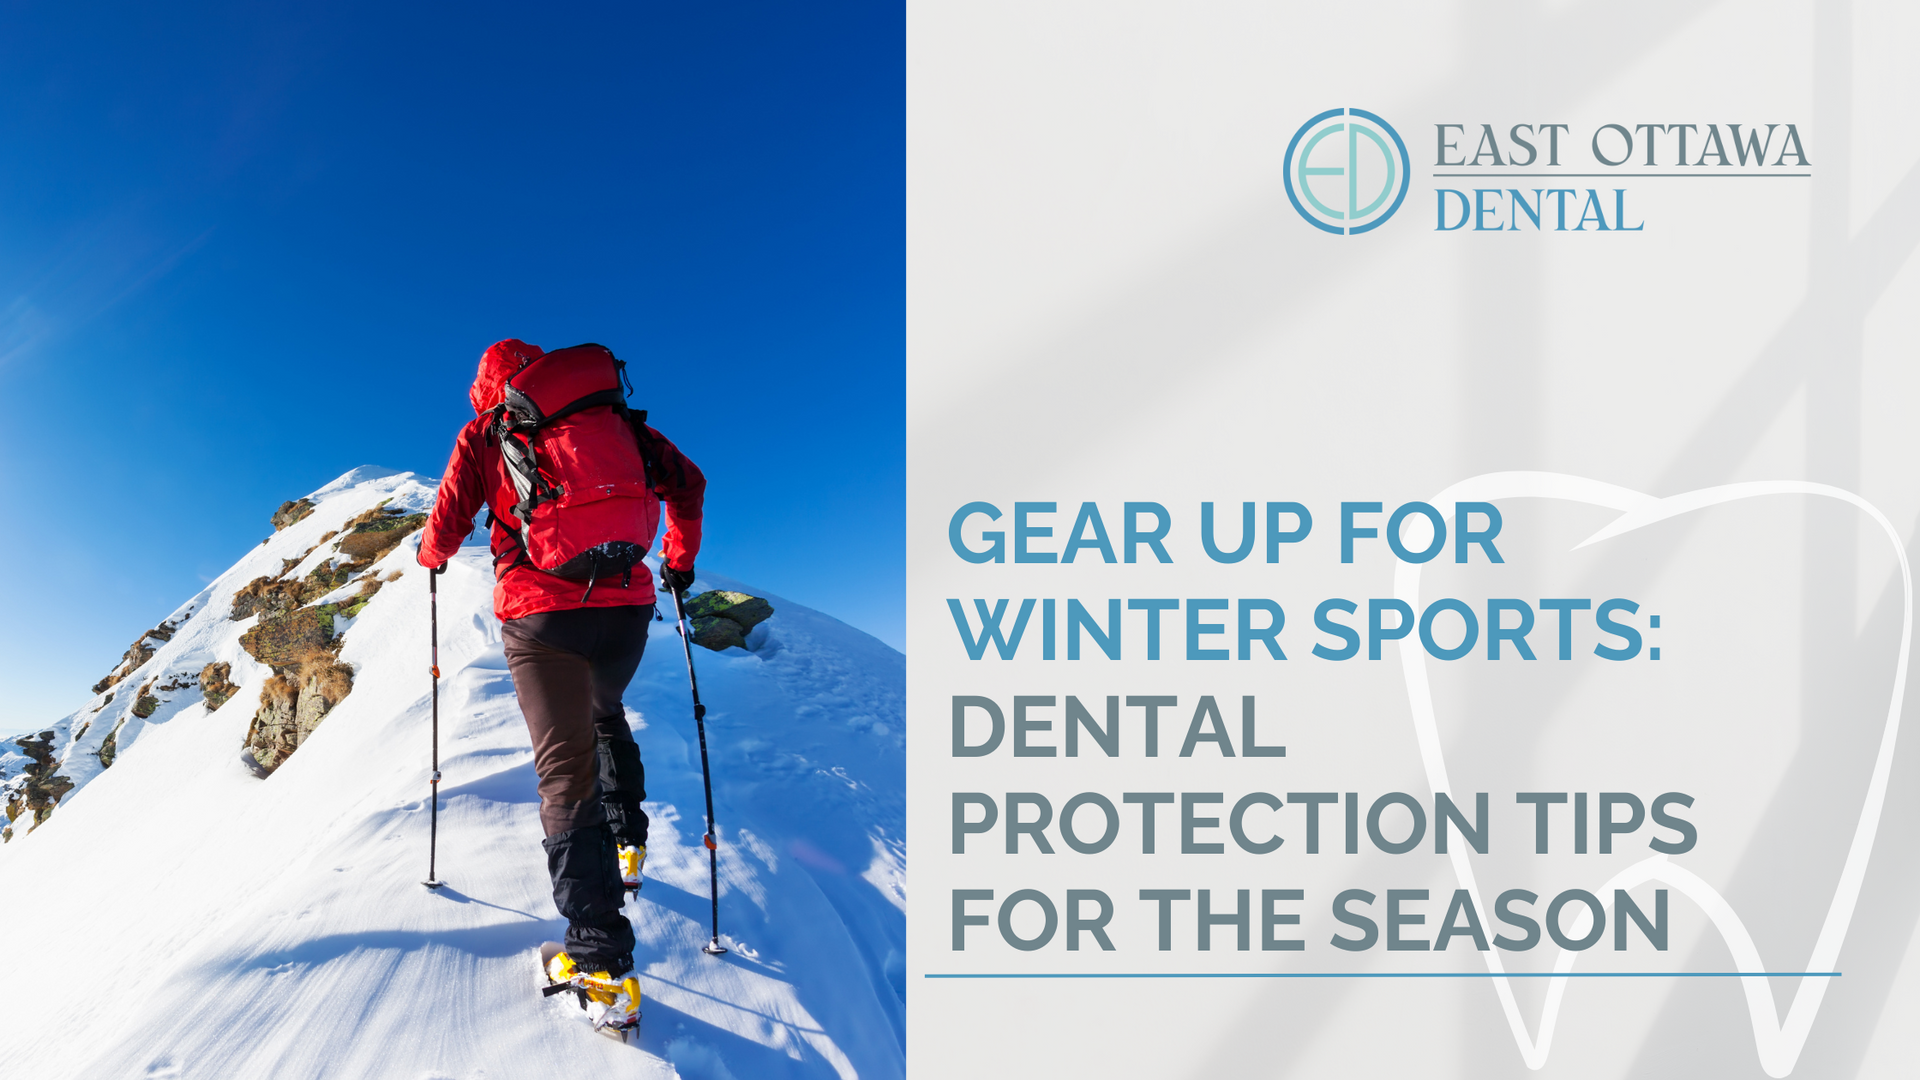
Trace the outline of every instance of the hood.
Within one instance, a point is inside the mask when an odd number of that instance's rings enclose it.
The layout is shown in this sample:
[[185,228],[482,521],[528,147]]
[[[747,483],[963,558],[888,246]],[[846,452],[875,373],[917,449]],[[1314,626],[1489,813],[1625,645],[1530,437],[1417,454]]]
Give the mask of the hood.
[[503,402],[505,382],[528,363],[545,355],[541,348],[516,339],[505,339],[490,346],[481,356],[475,380],[470,390],[470,401],[478,415],[486,413]]

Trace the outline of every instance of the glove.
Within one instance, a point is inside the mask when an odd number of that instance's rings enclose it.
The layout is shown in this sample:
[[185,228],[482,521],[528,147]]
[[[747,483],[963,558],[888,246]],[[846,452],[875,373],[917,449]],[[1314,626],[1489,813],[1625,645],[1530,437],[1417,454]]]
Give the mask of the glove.
[[695,581],[695,572],[691,567],[684,571],[678,570],[671,567],[663,562],[660,568],[660,579],[663,585],[670,591],[677,594],[684,594]]

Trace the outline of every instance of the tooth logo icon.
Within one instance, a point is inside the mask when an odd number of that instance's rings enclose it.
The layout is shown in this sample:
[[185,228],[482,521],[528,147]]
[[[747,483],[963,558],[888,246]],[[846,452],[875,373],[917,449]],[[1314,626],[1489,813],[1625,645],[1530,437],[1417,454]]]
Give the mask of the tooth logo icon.
[[1335,108],[1315,116],[1295,131],[1285,157],[1285,187],[1293,206],[1307,222],[1326,232],[1348,236],[1368,232],[1391,218],[1403,203],[1410,181],[1410,160],[1402,138],[1382,117],[1360,108]]
[[[1618,510],[1621,515],[1577,546],[1587,547],[1665,520],[1709,508],[1755,498],[1810,497],[1845,502],[1874,522],[1890,543],[1900,569],[1904,600],[1900,643],[1890,685],[1890,699],[1865,797],[1809,963],[1782,1020],[1768,977],[1760,951],[1745,922],[1715,886],[1667,855],[1654,855],[1624,868],[1600,886],[1599,896],[1657,880],[1696,904],[1720,935],[1738,971],[1759,1062],[1769,1077],[1786,1077],[1794,1070],[1826,993],[1860,895],[1886,799],[1907,682],[1914,613],[1912,572],[1898,531],[1880,510],[1854,492],[1822,484],[1793,480],[1748,482],[1698,490],[1661,498],[1578,476],[1539,472],[1482,474],[1451,486],[1428,501],[1443,508],[1464,500],[1552,499]],[[1542,1069],[1548,1058],[1569,975],[1580,954],[1563,951],[1557,960],[1536,1028],[1531,1032],[1497,952],[1483,957],[1511,1033],[1529,1069]],[[1429,784],[1437,794],[1451,791],[1426,658],[1419,642],[1403,642],[1401,659],[1416,740]],[[1395,597],[1418,608],[1422,566],[1402,562],[1395,570]],[[1480,889],[1463,845],[1448,854],[1457,880],[1481,904]],[[1586,931],[1584,918],[1569,929],[1576,934]]]

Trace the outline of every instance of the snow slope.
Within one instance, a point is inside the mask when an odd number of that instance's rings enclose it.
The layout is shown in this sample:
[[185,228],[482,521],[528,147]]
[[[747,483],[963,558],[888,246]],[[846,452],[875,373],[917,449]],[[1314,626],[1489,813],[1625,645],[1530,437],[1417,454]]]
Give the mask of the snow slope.
[[[367,467],[311,495],[319,509],[256,549],[184,607],[181,627],[124,686],[225,660],[241,692],[210,713],[196,688],[181,691],[144,722],[128,716],[110,769],[85,749],[132,701],[112,702],[78,741],[70,736],[87,709],[60,723],[76,788],[41,827],[0,847],[0,941],[8,991],[0,1000],[0,1076],[513,1078],[562,1076],[894,1077],[904,1073],[904,657],[863,633],[775,596],[776,615],[752,633],[748,650],[694,651],[707,713],[721,841],[721,930],[732,954],[704,956],[708,909],[699,761],[685,672],[671,618],[655,623],[648,653],[625,701],[646,761],[652,832],[644,892],[629,906],[644,997],[642,1035],[632,1047],[592,1034],[569,997],[540,998],[534,949],[563,931],[547,889],[530,751],[490,607],[491,571],[482,535],[472,538],[440,581],[442,791],[437,892],[426,890],[429,711],[427,581],[409,537],[374,569],[405,572],[344,627],[342,659],[356,669],[354,690],[280,769],[262,781],[242,762],[240,748],[268,672],[237,645],[249,621],[228,619],[233,591],[310,550],[323,534],[385,499],[412,509],[431,503],[433,480]],[[696,587],[762,592],[704,573]]]

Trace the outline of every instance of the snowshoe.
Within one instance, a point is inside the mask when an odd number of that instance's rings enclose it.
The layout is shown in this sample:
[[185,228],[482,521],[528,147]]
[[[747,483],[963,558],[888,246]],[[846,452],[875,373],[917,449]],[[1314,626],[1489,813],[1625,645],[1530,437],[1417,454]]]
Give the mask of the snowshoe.
[[642,870],[646,856],[645,845],[631,846],[622,844],[618,849],[618,856],[624,891],[636,893],[642,888]]
[[545,942],[540,953],[541,967],[548,984],[543,990],[543,997],[571,991],[576,994],[580,1004],[596,1032],[623,1042],[639,1027],[641,994],[636,976],[630,972],[622,978],[614,978],[607,971],[587,972],[581,970],[558,942]]

